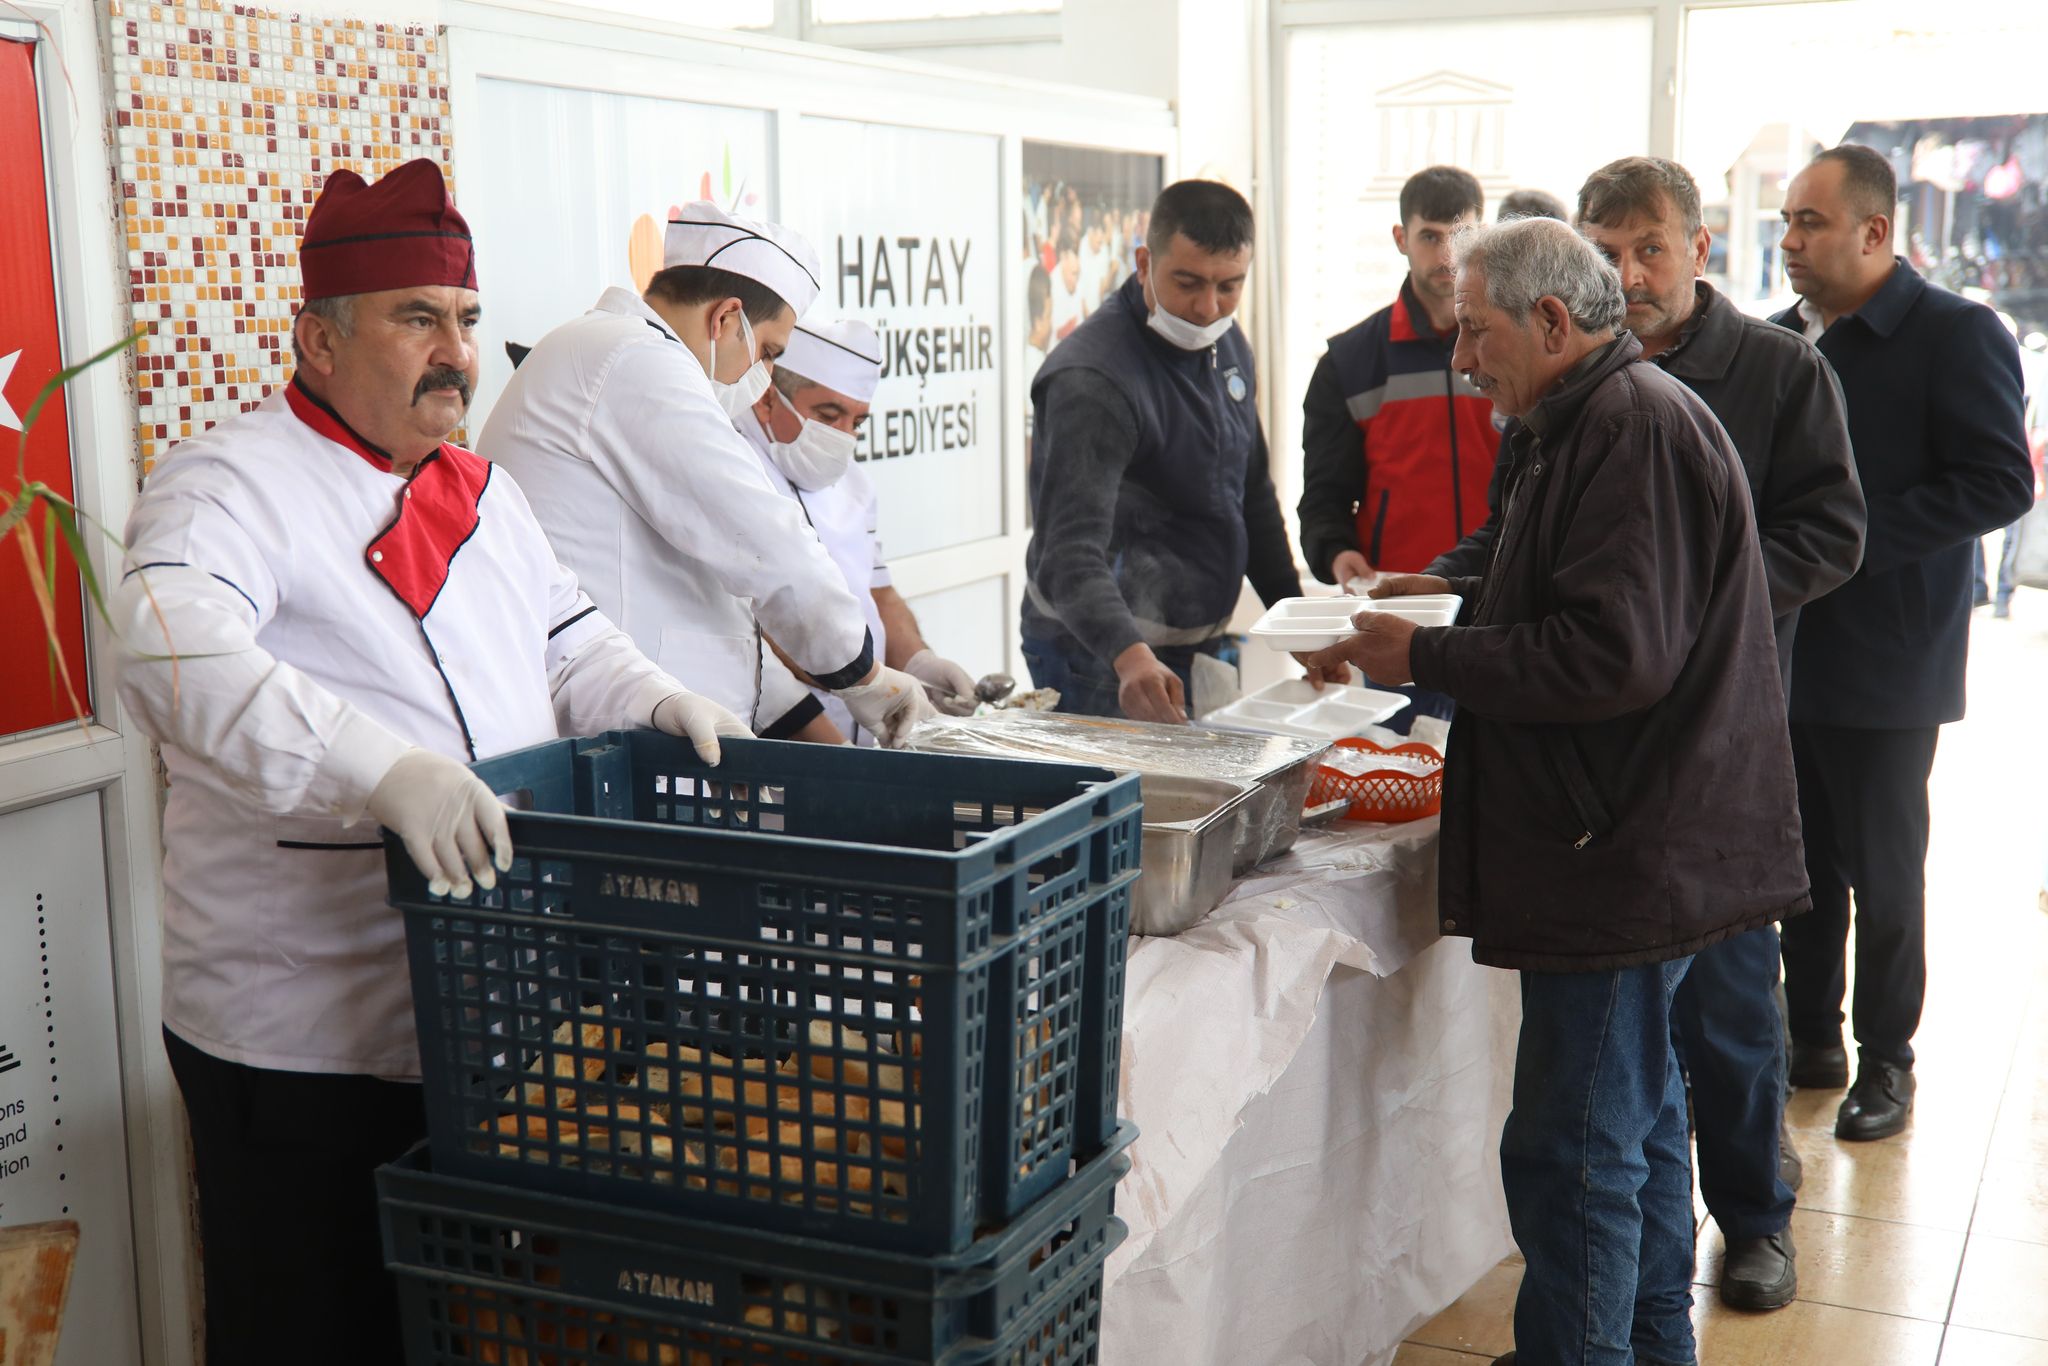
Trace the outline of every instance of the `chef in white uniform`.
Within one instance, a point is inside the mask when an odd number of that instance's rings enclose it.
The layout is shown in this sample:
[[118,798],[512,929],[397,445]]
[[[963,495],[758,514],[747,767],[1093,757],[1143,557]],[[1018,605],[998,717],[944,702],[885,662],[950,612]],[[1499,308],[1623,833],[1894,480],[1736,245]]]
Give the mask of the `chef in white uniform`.
[[[757,452],[769,479],[798,504],[862,605],[876,650],[889,664],[918,679],[941,710],[970,710],[975,679],[960,666],[928,648],[908,605],[894,587],[878,536],[878,503],[872,483],[853,457],[859,432],[866,423],[881,375],[880,340],[870,325],[855,319],[807,318],[797,324],[775,368],[770,387],[738,426]],[[820,692],[827,719],[858,743],[874,745],[875,737],[854,720],[837,698]]]
[[203,1239],[208,1363],[398,1362],[395,1292],[383,1265],[371,1173],[425,1135],[402,917],[388,906],[377,825],[396,830],[438,893],[492,886],[513,855],[502,806],[465,763],[561,736],[652,724],[689,737],[715,763],[719,735],[747,733],[731,714],[685,691],[600,614],[555,557],[520,490],[505,473],[444,439],[465,413],[477,373],[475,253],[435,162],[413,161],[370,187],[350,170],[333,173],[308,220],[299,258],[307,302],[295,323],[296,378],[257,407],[175,447],[149,476],[127,528],[125,574],[109,605],[122,639],[118,693],[143,730],[160,741],[170,780],[163,825],[164,1043],[190,1115]]
[[853,721],[893,745],[932,709],[917,681],[883,663],[862,609],[797,506],[779,493],[734,425],[769,387],[770,366],[787,343],[797,315],[817,297],[819,266],[809,245],[786,229],[729,215],[700,201],[678,210],[665,229],[664,263],[641,297],[619,287],[606,290],[589,313],[548,333],[520,365],[481,433],[480,450],[519,479],[557,551],[592,597],[661,667],[758,726],[783,714],[759,638],[764,626],[797,668],[844,703]]

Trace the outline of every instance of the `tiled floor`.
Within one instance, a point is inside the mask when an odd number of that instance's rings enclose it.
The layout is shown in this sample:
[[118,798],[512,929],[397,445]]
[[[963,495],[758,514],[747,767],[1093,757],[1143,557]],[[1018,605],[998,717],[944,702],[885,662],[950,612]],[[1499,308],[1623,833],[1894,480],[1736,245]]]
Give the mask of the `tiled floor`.
[[[1754,1315],[1725,1309],[1714,1292],[1724,1248],[1710,1219],[1701,1231],[1694,1314],[1704,1366],[2048,1366],[2048,920],[2036,903],[2048,836],[2048,594],[2022,590],[2011,621],[1995,621],[1983,610],[1974,624],[1970,719],[1944,730],[1933,783],[1935,826],[1929,865],[1929,999],[1917,1043],[1919,1090],[1912,1122],[1904,1135],[1874,1144],[1843,1144],[1831,1132],[1841,1092],[1795,1092],[1789,1112],[1807,1175],[1793,1223],[1800,1279],[1798,1302],[1777,1313]],[[1481,1366],[1512,1346],[1511,1313],[1521,1265],[1511,1257],[1450,1308],[1414,1333],[1395,1366]]]

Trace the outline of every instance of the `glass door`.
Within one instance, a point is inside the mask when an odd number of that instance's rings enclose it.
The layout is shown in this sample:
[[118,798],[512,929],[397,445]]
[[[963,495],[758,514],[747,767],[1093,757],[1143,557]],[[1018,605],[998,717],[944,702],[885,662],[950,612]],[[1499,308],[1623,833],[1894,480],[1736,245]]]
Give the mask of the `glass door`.
[[[1300,398],[1329,338],[1393,302],[1407,265],[1392,243],[1399,190],[1407,177],[1431,164],[1452,164],[1473,172],[1485,191],[1489,219],[1503,194],[1522,188],[1545,189],[1570,203],[1586,174],[1609,160],[1648,149],[1653,20],[1647,12],[1320,26],[1291,29],[1285,38],[1281,149],[1284,328],[1280,357],[1265,360],[1268,385],[1279,384],[1274,465],[1283,507],[1291,518],[1300,487]],[[1558,107],[1558,72],[1580,72],[1582,89],[1595,93],[1579,111]]]

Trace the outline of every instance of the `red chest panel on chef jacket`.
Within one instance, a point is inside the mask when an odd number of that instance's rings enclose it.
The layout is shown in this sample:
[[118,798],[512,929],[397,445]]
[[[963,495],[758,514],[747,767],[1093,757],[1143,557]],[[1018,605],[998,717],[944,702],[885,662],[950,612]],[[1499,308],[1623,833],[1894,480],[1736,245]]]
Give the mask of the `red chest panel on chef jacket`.
[[[453,558],[474,533],[480,521],[478,506],[490,478],[490,463],[466,449],[445,442],[414,470],[394,521],[367,546],[364,553],[369,566],[418,617],[424,618],[431,610],[448,578]],[[295,414],[317,431],[381,469],[390,470],[391,459],[362,440],[338,416],[295,384],[287,387],[287,399]]]
[[421,619],[427,615],[445,584],[454,556],[474,533],[481,519],[477,508],[491,474],[489,463],[466,449],[446,443],[415,472],[396,521],[367,548],[372,568]]

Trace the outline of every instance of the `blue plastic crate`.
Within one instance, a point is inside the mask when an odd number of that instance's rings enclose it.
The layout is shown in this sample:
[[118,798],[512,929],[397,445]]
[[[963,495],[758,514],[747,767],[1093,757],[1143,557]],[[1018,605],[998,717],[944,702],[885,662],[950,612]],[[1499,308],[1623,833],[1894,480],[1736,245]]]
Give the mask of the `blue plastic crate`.
[[607,1366],[611,1363],[663,1363],[669,1366],[823,1366],[827,1363],[943,1363],[947,1366],[1088,1366],[1096,1361],[1104,1261],[1126,1234],[1113,1214],[1115,1185],[1131,1164],[1121,1151],[1135,1133],[1127,1125],[1103,1152],[1009,1226],[954,1254],[921,1258],[661,1216],[450,1177],[434,1172],[423,1146],[377,1174],[386,1259],[398,1278],[408,1366]]
[[517,861],[495,890],[460,900],[432,897],[397,838],[386,836],[391,902],[404,912],[435,1168],[444,1173],[923,1254],[965,1249],[979,1230],[1006,1222],[1106,1145],[1116,1125],[1125,948],[1143,815],[1137,779],[1087,767],[752,741],[730,741],[716,770],[701,764],[686,741],[638,730],[534,747],[475,765],[480,777],[522,809],[509,816]]

